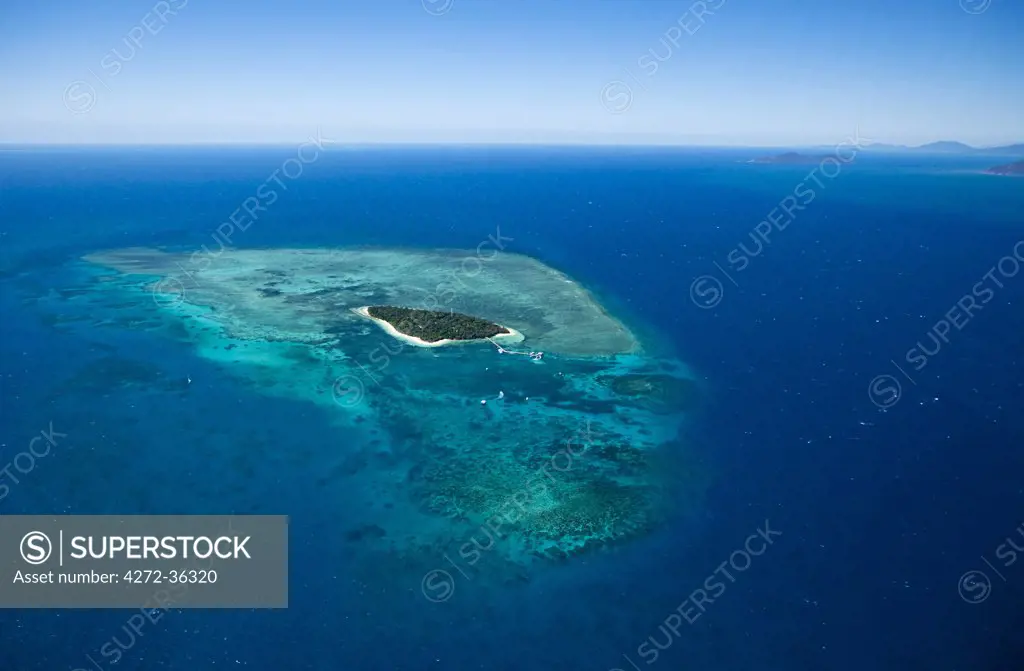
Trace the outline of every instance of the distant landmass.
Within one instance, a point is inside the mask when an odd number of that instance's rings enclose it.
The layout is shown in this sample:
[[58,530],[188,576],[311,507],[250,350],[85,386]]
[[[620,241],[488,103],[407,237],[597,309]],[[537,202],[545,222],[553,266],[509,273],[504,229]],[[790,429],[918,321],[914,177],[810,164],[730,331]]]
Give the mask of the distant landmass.
[[[1024,158],[1024,143],[1020,143],[994,147],[975,147],[959,141],[939,141],[917,146],[901,145],[882,143],[874,143],[863,145],[862,149],[871,152],[909,153],[916,154],[940,154],[964,156],[1003,156],[1017,158]],[[754,158],[746,162],[753,164],[780,164],[784,165],[815,164],[834,156],[838,150],[835,146],[816,146],[788,152]],[[847,153],[853,149],[852,145],[847,145]]]
[[1024,156],[1024,143],[993,147],[976,147],[957,141],[939,141],[917,146],[897,145],[881,143],[868,144],[864,149],[873,150],[896,151],[906,151],[926,153],[969,154],[993,155]]
[[786,152],[786,153],[775,155],[756,158],[749,161],[749,163],[764,164],[805,164],[818,163],[829,157],[826,155],[815,155],[803,154],[796,152]]
[[914,148],[917,151],[939,153],[974,153],[977,149],[964,143],[955,141],[939,141],[930,143]]
[[1011,163],[990,168],[984,172],[988,174],[1007,176],[1024,176],[1024,160]]

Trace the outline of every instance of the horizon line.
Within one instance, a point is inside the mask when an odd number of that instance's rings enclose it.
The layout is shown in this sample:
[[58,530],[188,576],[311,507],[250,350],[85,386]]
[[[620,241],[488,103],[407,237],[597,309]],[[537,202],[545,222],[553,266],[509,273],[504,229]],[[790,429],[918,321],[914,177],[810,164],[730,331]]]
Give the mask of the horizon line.
[[[577,141],[547,142],[495,140],[436,141],[432,140],[386,140],[346,142],[331,139],[330,143],[335,149],[350,148],[398,147],[530,147],[539,148],[562,147],[593,148],[743,149],[819,148],[833,146],[833,143],[777,143],[755,144],[698,144],[683,142],[593,142]],[[297,143],[293,140],[236,141],[135,142],[131,141],[81,142],[21,142],[0,140],[0,151],[13,151],[37,148],[190,148],[208,147],[253,148],[292,147]],[[1002,149],[1020,145],[1024,145],[1024,141],[1013,141],[995,145],[977,146],[953,140],[940,140],[912,145],[884,142],[873,142],[863,145],[864,149],[881,149],[910,150],[922,148],[935,144],[957,144],[972,150]]]

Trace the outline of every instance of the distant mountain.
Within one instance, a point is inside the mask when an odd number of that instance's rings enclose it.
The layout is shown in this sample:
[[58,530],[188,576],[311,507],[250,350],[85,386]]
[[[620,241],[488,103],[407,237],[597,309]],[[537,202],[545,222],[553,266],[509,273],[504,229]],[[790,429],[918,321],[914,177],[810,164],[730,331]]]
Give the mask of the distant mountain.
[[1024,143],[994,147],[975,147],[956,141],[940,141],[919,146],[893,145],[894,144],[877,143],[866,145],[866,149],[878,151],[934,153],[988,155],[1024,156]]
[[986,173],[995,175],[1010,176],[1024,176],[1024,160],[1021,160],[1008,164],[992,167],[985,171]]
[[993,148],[986,148],[979,150],[985,153],[990,153],[1010,155],[1017,155],[1024,156],[1024,143],[1019,143],[1017,144]]
[[912,148],[916,151],[938,153],[974,153],[978,151],[977,149],[961,142],[951,141],[939,141]]

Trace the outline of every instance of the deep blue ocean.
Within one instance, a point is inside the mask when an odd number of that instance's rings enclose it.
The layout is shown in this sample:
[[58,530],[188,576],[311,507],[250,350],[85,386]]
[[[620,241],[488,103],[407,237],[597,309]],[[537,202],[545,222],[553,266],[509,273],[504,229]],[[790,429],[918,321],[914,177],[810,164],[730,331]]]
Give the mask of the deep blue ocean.
[[[862,153],[850,164],[818,165],[747,165],[761,149],[331,147],[282,189],[276,202],[230,244],[240,248],[374,246],[473,248],[498,229],[512,251],[537,258],[588,286],[618,317],[671,346],[702,380],[705,397],[680,438],[711,477],[707,495],[651,534],[605,552],[575,557],[532,580],[496,587],[459,582],[454,599],[434,604],[420,594],[422,572],[388,565],[372,576],[351,572],[342,530],[359,521],[359,511],[334,508],[310,484],[325,475],[281,465],[275,455],[345,449],[346,440],[312,406],[256,393],[181,344],[140,329],[91,334],[62,327],[42,305],[65,290],[68,263],[97,250],[128,247],[197,248],[295,152],[295,147],[256,148],[29,148],[0,150],[0,462],[7,466],[44,429],[66,434],[27,472],[12,470],[1,514],[286,514],[290,516],[290,604],[287,610],[173,610],[128,638],[128,610],[5,610],[0,613],[0,669],[14,671],[248,669],[468,670],[531,669],[881,670],[978,671],[1024,668],[1024,556],[1024,471],[1024,180],[979,174],[998,158]],[[111,354],[157,367],[169,377],[203,379],[187,393],[107,393],[101,383],[83,393],[82,376]],[[726,588],[692,622],[667,619],[766,524],[773,542],[723,583]],[[262,458],[244,469],[218,456],[223,447],[250,442]],[[99,652],[114,636],[125,650],[116,662]],[[778,205],[789,196],[805,205],[780,218]]]

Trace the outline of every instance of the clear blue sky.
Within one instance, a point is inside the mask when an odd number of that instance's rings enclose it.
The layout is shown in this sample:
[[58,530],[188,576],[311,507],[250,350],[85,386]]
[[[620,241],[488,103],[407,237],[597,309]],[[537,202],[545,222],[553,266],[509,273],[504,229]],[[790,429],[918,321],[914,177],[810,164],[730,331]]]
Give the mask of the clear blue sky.
[[[290,142],[313,134],[317,128],[338,141],[680,142],[690,144],[833,144],[859,131],[871,140],[912,144],[951,138],[981,145],[1024,141],[1024,3],[1019,0],[663,0],[151,0],[7,0],[0,3],[0,142]],[[697,20],[701,4],[717,10]]]

